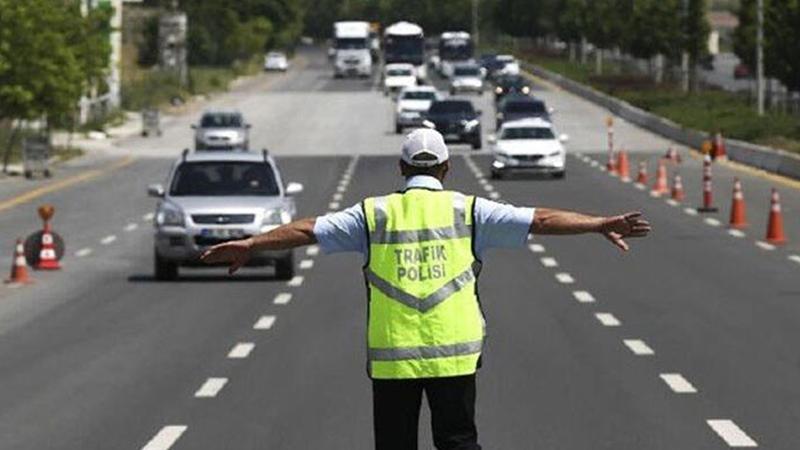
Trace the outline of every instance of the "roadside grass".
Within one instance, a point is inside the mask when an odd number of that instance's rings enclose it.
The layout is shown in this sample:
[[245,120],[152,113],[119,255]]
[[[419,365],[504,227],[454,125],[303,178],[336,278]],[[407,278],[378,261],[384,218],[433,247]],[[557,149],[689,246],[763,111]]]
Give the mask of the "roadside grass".
[[[23,157],[22,142],[25,137],[36,135],[35,131],[29,131],[23,130],[18,132],[10,149],[7,146],[10,137],[11,131],[7,126],[0,126],[0,143],[2,143],[2,147],[0,147],[0,170],[4,169],[4,162],[7,161],[9,165],[18,164],[23,163]],[[52,149],[50,156],[57,162],[63,162],[83,155],[84,151],[80,148],[69,146],[57,146]]]

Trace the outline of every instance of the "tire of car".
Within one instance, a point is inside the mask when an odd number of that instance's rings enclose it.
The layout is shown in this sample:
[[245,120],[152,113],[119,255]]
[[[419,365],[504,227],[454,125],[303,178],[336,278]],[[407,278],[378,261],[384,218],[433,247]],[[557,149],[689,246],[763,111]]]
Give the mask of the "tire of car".
[[395,134],[402,134],[403,130],[403,128],[401,125],[397,124],[395,124]]
[[450,88],[449,92],[451,96],[455,96],[456,94],[456,90],[452,88]]
[[154,252],[154,275],[156,280],[161,281],[171,281],[177,279],[179,274],[179,269],[177,264],[164,259],[159,256],[157,252]]
[[295,272],[294,257],[293,251],[289,256],[283,258],[276,261],[275,268],[275,275],[277,279],[282,280],[288,280],[294,277]]
[[471,142],[471,146],[473,150],[478,150],[482,148],[482,141],[479,136],[478,138],[474,140]]
[[561,171],[560,171],[553,173],[553,177],[556,179],[564,179],[567,171],[563,170]]
[[504,173],[498,170],[491,170],[490,177],[493,180],[498,180],[503,178],[504,177]]

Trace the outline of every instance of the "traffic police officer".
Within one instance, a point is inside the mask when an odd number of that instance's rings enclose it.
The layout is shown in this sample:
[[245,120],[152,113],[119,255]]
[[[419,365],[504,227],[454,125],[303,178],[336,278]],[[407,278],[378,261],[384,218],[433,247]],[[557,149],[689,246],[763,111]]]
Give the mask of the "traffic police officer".
[[600,233],[623,250],[629,249],[623,238],[645,236],[651,228],[638,212],[609,217],[598,217],[553,209],[516,207],[443,189],[442,183],[449,169],[448,150],[441,135],[434,130],[419,129],[408,135],[403,145],[399,170],[406,179],[405,190],[393,194],[368,198],[352,208],[324,216],[299,220],[261,235],[212,247],[202,258],[209,263],[228,262],[232,273],[247,262],[251,252],[292,248],[317,242],[325,253],[348,251],[361,252],[365,258],[364,273],[368,287],[369,311],[367,346],[368,370],[373,386],[374,431],[377,450],[412,450],[417,448],[418,419],[423,391],[431,409],[434,442],[438,450],[480,450],[474,418],[476,370],[479,366],[485,331],[476,285],[483,252],[490,247],[524,247],[528,234],[576,234],[590,232]]

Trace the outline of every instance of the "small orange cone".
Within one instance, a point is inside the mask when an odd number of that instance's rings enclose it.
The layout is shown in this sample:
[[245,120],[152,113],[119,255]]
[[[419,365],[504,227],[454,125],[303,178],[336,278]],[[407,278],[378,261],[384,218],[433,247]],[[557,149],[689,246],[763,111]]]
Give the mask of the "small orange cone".
[[24,254],[24,247],[21,239],[17,239],[15,247],[14,257],[10,274],[10,278],[4,281],[7,284],[27,284],[32,282],[29,276],[27,268],[27,263]]
[[647,170],[647,165],[645,161],[640,161],[639,163],[639,167],[636,184],[646,185],[648,181]]
[[673,183],[671,193],[671,198],[676,201],[680,202],[684,200],[685,196],[681,176],[676,173],[673,178]]
[[773,188],[771,196],[771,204],[766,237],[767,242],[777,245],[784,244],[787,240],[784,232],[782,214],[779,194],[777,190]]
[[727,159],[727,155],[726,148],[722,134],[719,130],[715,135],[711,150],[711,155],[714,160],[718,159],[723,160]]
[[630,182],[630,170],[628,157],[627,152],[623,151],[619,151],[618,154],[617,167],[617,171],[620,178],[623,182]]
[[669,193],[669,189],[667,183],[667,172],[665,164],[663,159],[659,159],[658,167],[657,172],[656,181],[651,191],[652,194],[658,196]]
[[732,207],[731,205],[729,228],[739,229],[747,228],[746,210],[741,183],[739,179],[735,177],[734,181]]
[[680,155],[674,147],[670,146],[667,151],[665,157],[667,160],[676,164],[680,164],[681,163],[681,159]]
[[56,254],[53,235],[50,226],[49,222],[46,221],[44,227],[43,233],[41,237],[41,247],[39,260],[35,268],[38,270],[59,270],[61,267],[58,261]]

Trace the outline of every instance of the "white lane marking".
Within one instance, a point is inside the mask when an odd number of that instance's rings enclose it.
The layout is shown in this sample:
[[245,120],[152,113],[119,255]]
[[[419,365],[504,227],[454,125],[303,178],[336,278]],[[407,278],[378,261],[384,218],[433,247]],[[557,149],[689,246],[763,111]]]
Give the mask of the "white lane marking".
[[75,256],[78,257],[85,257],[91,254],[92,253],[92,249],[90,248],[83,248],[75,252]]
[[609,327],[616,327],[621,325],[620,321],[611,313],[596,313],[595,316],[600,323],[604,326]]
[[340,193],[335,193],[332,198],[334,202],[335,201],[341,201],[343,197],[344,196]]
[[294,276],[292,279],[287,282],[287,286],[294,287],[298,287],[303,284],[304,278],[305,277],[297,275],[299,276]]
[[329,205],[329,209],[332,210],[338,210],[340,206],[340,203],[338,202],[331,202]]
[[305,270],[310,269],[314,266],[314,261],[311,259],[305,259],[300,262],[299,267],[299,268]]
[[240,342],[235,345],[228,353],[227,357],[231,359],[240,359],[247,358],[255,346],[255,344],[251,342]]
[[496,191],[492,191],[494,192],[490,192],[489,197],[494,200],[498,200],[500,198],[500,194]]
[[593,167],[596,167],[600,164],[597,161],[592,159],[589,164]]
[[478,178],[478,183],[483,186],[487,185],[489,181],[484,178],[475,176]]
[[540,261],[544,267],[557,267],[558,265],[557,261],[555,258],[551,257],[544,257],[540,259]]
[[649,194],[651,198],[652,197],[654,198],[658,198],[663,194],[657,191],[653,191],[651,190]]
[[539,244],[529,244],[529,249],[534,253],[543,253],[545,252],[545,248],[543,245]]
[[310,256],[316,256],[319,252],[319,246],[315,245],[311,245],[313,246],[309,246],[306,250],[306,254]]
[[741,238],[747,237],[746,236],[746,235],[743,231],[736,229],[729,229],[728,232],[728,234],[734,237]]
[[292,294],[287,292],[283,292],[276,295],[273,301],[274,304],[278,304],[283,305],[287,304],[291,301],[292,297]]
[[726,443],[729,447],[758,447],[757,443],[732,421],[727,419],[711,419],[706,422]]
[[484,190],[488,192],[490,192],[494,190],[494,188],[491,184],[488,184],[484,185]]
[[635,185],[634,183],[634,187],[639,190],[645,190],[646,188],[646,186],[640,183],[636,183]]
[[696,209],[694,208],[685,208],[684,211],[687,215],[694,216],[698,215],[698,213]]
[[623,341],[626,346],[636,355],[652,355],[655,353],[644,341],[636,339],[627,339]]
[[557,281],[563,284],[571,284],[575,281],[573,277],[568,273],[558,273],[554,276],[557,280]]
[[789,255],[788,258],[789,260],[800,264],[800,255],[796,255],[792,254],[794,255]]
[[207,379],[201,387],[195,392],[194,397],[199,398],[213,398],[217,396],[217,395],[228,382],[228,378],[212,378]]
[[592,294],[586,291],[575,291],[572,293],[576,300],[581,303],[592,303],[596,301]]
[[169,425],[162,428],[141,450],[167,450],[173,446],[181,436],[188,428],[186,425]]
[[769,243],[761,241],[756,241],[756,245],[760,248],[764,250],[769,251],[775,250],[775,246]]
[[267,330],[271,329],[275,322],[276,317],[271,315],[266,315],[260,317],[258,321],[254,324],[253,329],[260,330]]
[[342,193],[346,191],[347,187],[348,186],[339,185],[337,188],[337,192]]
[[704,219],[704,223],[705,223],[710,226],[717,227],[721,225],[721,223],[718,219],[709,217]]
[[137,229],[138,228],[138,224],[136,223],[130,223],[125,226],[124,230],[127,232],[133,231]]
[[152,221],[154,217],[154,213],[150,212],[151,213],[144,214],[142,217],[143,221]]
[[697,389],[687,380],[679,373],[663,373],[659,375],[662,380],[670,387],[673,392],[681,394],[690,393],[696,393]]
[[679,202],[671,198],[666,200],[666,203],[671,206],[675,207],[679,206],[680,203]]
[[118,238],[114,235],[110,235],[105,237],[99,242],[103,245],[107,245],[113,243]]

